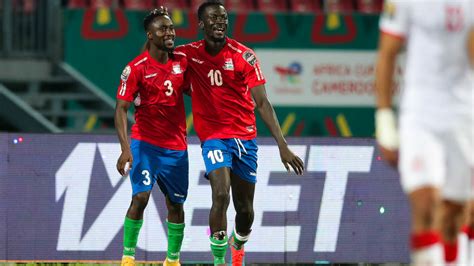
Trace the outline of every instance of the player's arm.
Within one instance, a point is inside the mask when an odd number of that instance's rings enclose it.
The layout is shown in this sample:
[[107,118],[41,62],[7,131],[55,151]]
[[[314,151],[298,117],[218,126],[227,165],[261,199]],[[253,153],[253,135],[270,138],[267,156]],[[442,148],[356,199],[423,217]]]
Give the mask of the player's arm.
[[289,165],[292,167],[296,174],[302,175],[304,170],[304,165],[303,161],[290,150],[281,130],[279,123],[273,108],[270,102],[267,97],[265,87],[263,84],[255,87],[251,89],[252,95],[254,100],[256,104],[257,109],[262,119],[276,141],[278,145],[280,152],[281,159],[286,169],[289,171],[290,168]]
[[472,67],[474,70],[474,26],[472,27],[471,27],[468,38],[467,49],[468,47],[468,54],[471,65],[471,69]]
[[395,115],[392,108],[393,80],[397,56],[404,44],[404,42],[402,38],[381,32],[378,55],[376,65],[376,77],[375,81],[376,93],[376,100],[377,108],[375,120],[376,124],[376,136],[384,157],[389,164],[396,166],[398,161],[398,135],[396,127],[396,122]]
[[115,126],[122,151],[116,166],[118,171],[122,176],[126,174],[124,169],[127,162],[129,162],[131,167],[133,160],[128,139],[128,132],[127,134],[128,122],[127,113],[130,107],[131,103],[127,101],[121,99],[117,99],[114,118],[115,122]]

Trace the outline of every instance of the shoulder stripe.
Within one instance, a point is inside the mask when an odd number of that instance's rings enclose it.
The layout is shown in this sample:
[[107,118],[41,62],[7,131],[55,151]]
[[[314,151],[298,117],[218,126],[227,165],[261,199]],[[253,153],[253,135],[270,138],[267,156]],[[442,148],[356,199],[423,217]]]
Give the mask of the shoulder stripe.
[[147,60],[147,57],[144,57],[144,58],[135,63],[134,66],[137,66]]
[[235,47],[229,43],[227,43],[228,46],[235,51],[239,52],[237,53],[242,53],[242,50],[239,49]]
[[186,57],[187,55],[185,53],[177,51],[175,51],[172,53]]
[[255,67],[255,71],[257,76],[258,81],[262,80],[261,75],[260,77],[260,72],[259,72],[257,67]]

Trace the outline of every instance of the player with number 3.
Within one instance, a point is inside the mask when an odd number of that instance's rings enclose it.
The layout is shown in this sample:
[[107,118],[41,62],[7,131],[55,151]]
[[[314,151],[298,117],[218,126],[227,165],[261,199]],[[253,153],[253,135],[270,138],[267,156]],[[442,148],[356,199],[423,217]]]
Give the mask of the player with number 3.
[[[121,175],[126,175],[126,166],[131,164],[130,175],[132,186],[132,200],[126,215],[124,225],[124,245],[122,265],[135,265],[135,253],[139,232],[143,222],[143,214],[155,181],[159,186],[166,198],[166,203],[168,210],[167,222],[168,230],[168,248],[167,255],[164,265],[180,265],[179,259],[184,229],[184,217],[183,204],[187,197],[188,183],[188,160],[184,104],[183,99],[184,75],[187,65],[187,59],[179,53],[173,52],[174,47],[175,31],[172,21],[164,9],[155,9],[144,18],[144,26],[148,40],[145,51],[129,63],[122,72],[121,79],[117,94],[117,101],[115,115],[116,128],[121,146],[122,152],[117,162],[117,169]],[[127,112],[133,101],[135,105],[135,122],[131,131],[131,146],[128,142],[127,129]]]

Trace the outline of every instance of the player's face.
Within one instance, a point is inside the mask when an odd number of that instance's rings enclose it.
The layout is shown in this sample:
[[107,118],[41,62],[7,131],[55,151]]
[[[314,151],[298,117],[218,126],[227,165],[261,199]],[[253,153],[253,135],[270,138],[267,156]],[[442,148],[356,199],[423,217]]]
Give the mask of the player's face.
[[221,6],[216,5],[207,7],[204,13],[203,20],[203,26],[204,34],[211,39],[215,41],[225,41],[226,32],[228,25],[228,17],[225,8]]
[[155,19],[150,26],[150,30],[147,34],[149,39],[158,49],[169,52],[174,49],[175,31],[174,26],[171,20],[168,16],[160,16]]

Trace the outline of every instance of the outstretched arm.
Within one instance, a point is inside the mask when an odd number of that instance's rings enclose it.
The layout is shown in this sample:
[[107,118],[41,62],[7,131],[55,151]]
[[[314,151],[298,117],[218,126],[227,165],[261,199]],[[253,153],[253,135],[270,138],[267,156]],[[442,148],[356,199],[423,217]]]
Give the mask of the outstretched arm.
[[117,99],[115,110],[115,117],[114,115],[115,122],[115,126],[121,147],[121,154],[118,159],[116,167],[118,171],[122,176],[126,175],[124,168],[126,163],[129,162],[131,167],[133,160],[128,140],[127,127],[127,113],[131,103],[120,99]]
[[383,33],[381,33],[378,55],[376,66],[376,79],[375,83],[376,87],[376,96],[377,108],[375,120],[376,120],[376,136],[384,158],[390,165],[395,166],[398,164],[398,134],[397,132],[394,113],[392,109],[393,79],[397,56],[403,45],[403,39]]
[[264,85],[260,85],[251,89],[252,95],[255,101],[259,114],[269,130],[276,141],[278,145],[280,152],[281,159],[286,169],[289,171],[291,166],[297,175],[302,175],[304,170],[304,165],[303,161],[290,150],[281,130],[279,123],[273,108],[267,97]]

